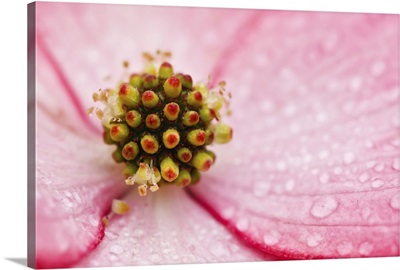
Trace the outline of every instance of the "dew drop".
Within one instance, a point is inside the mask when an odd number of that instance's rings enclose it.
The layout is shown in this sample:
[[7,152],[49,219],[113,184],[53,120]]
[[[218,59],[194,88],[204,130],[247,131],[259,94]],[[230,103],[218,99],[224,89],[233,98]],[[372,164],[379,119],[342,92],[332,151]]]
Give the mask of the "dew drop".
[[271,246],[276,244],[280,241],[281,235],[278,231],[274,230],[271,230],[263,236],[264,243],[267,245]]
[[108,260],[111,262],[115,262],[119,260],[118,256],[117,256],[113,253],[109,253],[107,256]]
[[285,190],[289,192],[293,190],[295,186],[295,181],[292,179],[291,179],[287,181],[285,185]]
[[313,234],[308,236],[306,240],[307,241],[307,245],[310,247],[315,247],[319,245],[322,240],[323,239],[321,235],[317,233],[315,233]]
[[329,156],[329,152],[325,150],[321,151],[318,155],[320,159],[325,159]]
[[374,245],[372,243],[368,242],[363,242],[359,247],[358,252],[359,250],[360,255],[364,256],[368,256],[373,251],[374,247]]
[[242,232],[246,231],[249,227],[249,220],[246,218],[239,218],[241,219],[237,220],[236,225],[237,229]]
[[354,162],[355,158],[355,156],[353,152],[346,152],[343,156],[343,160],[345,164],[352,164],[350,163]]
[[368,172],[363,172],[358,178],[359,181],[363,183],[369,180],[370,178],[370,176]]
[[361,212],[362,217],[364,220],[368,220],[369,216],[370,218],[371,213],[372,213],[370,208],[368,207],[364,208],[363,208]]
[[113,240],[117,238],[118,238],[119,234],[116,232],[108,230],[106,230],[105,233],[105,235],[108,239]]
[[172,255],[171,259],[172,257],[172,260],[176,261],[180,259],[180,256],[176,254]]
[[287,166],[286,165],[285,161],[279,161],[277,164],[277,169],[282,172],[283,171],[285,171]]
[[271,187],[270,183],[263,181],[257,181],[253,187],[253,192],[254,196],[258,197],[262,197],[268,193]]
[[334,212],[337,208],[338,207],[338,203],[336,199],[330,196],[328,197],[322,197],[315,201],[312,207],[311,208],[311,215],[317,218],[324,218],[328,216]]
[[384,185],[384,181],[382,179],[378,178],[374,180],[371,182],[371,187],[374,188],[379,188],[383,186]]
[[235,208],[233,207],[227,207],[229,208],[225,208],[222,212],[221,214],[224,219],[230,219],[234,216],[235,212]]
[[156,254],[152,254],[150,257],[150,261],[155,264],[159,263],[161,262],[161,258],[160,255]]
[[399,194],[394,194],[390,201],[390,205],[393,209],[398,210],[399,210],[400,206]]
[[99,225],[99,221],[93,217],[91,215],[88,220],[90,225],[94,227],[98,226]]
[[381,61],[376,61],[378,62],[373,63],[370,68],[370,71],[373,76],[377,76],[382,75],[386,68],[386,66],[385,62]]
[[133,232],[133,236],[140,238],[141,237],[144,235],[144,231],[140,229],[138,229]]
[[360,88],[362,84],[362,78],[360,77],[355,77],[351,79],[349,85],[350,89],[355,91],[360,89]]
[[321,174],[319,178],[319,181],[324,184],[328,183],[329,181],[330,176],[329,175],[329,174],[325,172]]
[[353,246],[351,242],[345,241],[343,242],[342,242],[337,246],[337,250],[338,252],[341,256],[348,255],[353,251]]
[[335,167],[333,172],[334,172],[335,175],[339,175],[342,174],[343,171],[341,167]]
[[371,168],[376,164],[376,161],[371,160],[366,162],[366,167],[370,169]]
[[384,163],[380,162],[382,163],[378,163],[374,168],[375,171],[378,172],[382,172],[383,171],[385,167]]
[[396,170],[400,170],[400,160],[399,158],[395,158],[393,161],[392,166],[392,168]]
[[124,252],[124,248],[121,246],[117,244],[113,245],[112,245],[110,249],[110,253],[111,252],[115,254],[120,254]]

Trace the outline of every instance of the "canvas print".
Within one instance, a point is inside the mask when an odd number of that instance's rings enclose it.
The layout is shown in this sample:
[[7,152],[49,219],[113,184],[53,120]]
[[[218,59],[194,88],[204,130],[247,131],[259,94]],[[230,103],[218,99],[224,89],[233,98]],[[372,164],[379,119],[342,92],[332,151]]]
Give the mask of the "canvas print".
[[399,256],[399,32],[398,15],[382,14],[267,10],[46,2],[28,4],[29,124],[29,266],[39,268],[55,268],[184,264],[377,257]]

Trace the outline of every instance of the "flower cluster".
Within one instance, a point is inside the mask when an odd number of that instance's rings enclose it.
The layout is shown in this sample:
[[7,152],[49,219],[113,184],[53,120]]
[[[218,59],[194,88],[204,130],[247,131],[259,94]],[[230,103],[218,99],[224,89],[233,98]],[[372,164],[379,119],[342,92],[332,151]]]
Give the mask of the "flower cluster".
[[[143,73],[132,74],[128,82],[123,82],[115,89],[100,90],[93,94],[93,100],[104,104],[105,108],[91,108],[90,112],[95,111],[98,118],[102,120],[104,128],[104,143],[118,146],[112,155],[114,160],[119,163],[126,163],[123,173],[127,185],[138,184],[138,191],[141,196],[146,196],[148,187],[152,192],[158,190],[160,184],[173,183],[181,187],[196,183],[200,180],[200,171],[207,171],[215,161],[215,154],[205,147],[215,142],[220,143],[228,143],[232,137],[232,130],[230,126],[220,122],[221,110],[225,104],[229,104],[224,82],[219,83],[219,89],[209,89],[205,84],[201,83],[194,85],[190,75],[181,73],[175,73],[171,64],[165,61],[157,67],[153,61],[149,61]],[[149,60],[155,59],[151,55]]]

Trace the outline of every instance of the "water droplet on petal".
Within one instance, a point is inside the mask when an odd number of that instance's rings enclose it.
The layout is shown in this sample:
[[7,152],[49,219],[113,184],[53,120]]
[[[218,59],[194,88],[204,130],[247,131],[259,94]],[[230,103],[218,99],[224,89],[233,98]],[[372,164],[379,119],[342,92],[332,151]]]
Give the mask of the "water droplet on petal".
[[345,164],[352,164],[350,163],[354,162],[355,158],[355,156],[353,152],[346,152],[343,156],[343,160]]
[[107,256],[108,260],[111,262],[115,262],[119,260],[118,256],[117,256],[113,253],[109,253]]
[[106,230],[105,233],[105,235],[108,239],[113,240],[117,238],[118,238],[119,234],[116,232],[108,230]]
[[311,215],[312,215],[317,218],[324,218],[328,216],[334,212],[337,208],[338,207],[338,203],[336,199],[332,197],[322,197],[315,201],[312,207],[311,208]]
[[362,217],[364,220],[368,220],[369,216],[370,218],[371,213],[372,213],[370,208],[368,207],[364,208],[363,208],[361,212]]
[[321,174],[319,178],[319,181],[324,184],[328,183],[329,181],[330,176],[329,175],[329,174],[325,172]]
[[366,167],[370,169],[371,168],[376,164],[376,161],[372,160],[366,162]]
[[360,255],[364,256],[368,256],[373,251],[374,247],[375,246],[371,243],[366,241],[367,242],[364,242],[360,245],[358,250],[360,254]]
[[343,171],[341,167],[335,167],[333,172],[334,172],[335,175],[340,175]]
[[359,181],[363,183],[369,180],[370,178],[370,176],[368,172],[363,172],[358,178]]
[[288,191],[288,192],[293,190],[295,186],[295,181],[292,179],[291,179],[287,181],[285,185],[285,190]]
[[276,244],[280,241],[281,235],[279,232],[275,230],[272,230],[268,232],[263,236],[264,243],[267,245],[271,246]]
[[399,210],[400,206],[399,194],[394,194],[390,201],[390,205],[393,209],[398,210]]
[[307,241],[307,245],[310,247],[315,247],[319,245],[322,240],[323,239],[321,235],[317,233],[315,233],[313,234],[308,236],[306,240]]
[[253,188],[253,192],[254,196],[258,197],[262,197],[268,193],[271,187],[270,183],[263,181],[258,181],[260,182],[256,182]]
[[150,261],[155,264],[160,263],[161,259],[161,257],[157,254],[152,254],[150,257]]
[[110,253],[111,252],[115,254],[120,254],[124,252],[124,248],[121,246],[117,244],[113,245],[112,245],[110,249]]
[[229,219],[233,217],[235,213],[235,208],[233,207],[228,207],[230,208],[225,208],[221,213],[222,217],[225,219]]
[[386,68],[386,65],[384,61],[378,61],[374,63],[373,63],[370,68],[370,71],[373,76],[378,76],[383,74]]
[[341,256],[348,255],[353,251],[353,246],[351,242],[345,241],[343,242],[342,242],[337,246],[337,250],[338,252]]
[[241,219],[237,220],[236,225],[237,229],[242,232],[246,231],[249,227],[249,220],[246,218],[239,218]]
[[91,226],[96,227],[99,225],[99,221],[93,217],[91,215],[88,220]]
[[133,234],[134,236],[139,238],[143,236],[144,235],[144,231],[140,229],[138,229],[134,231]]
[[392,166],[392,168],[396,170],[400,170],[400,160],[399,158],[395,158],[393,161]]
[[385,164],[381,162],[382,163],[378,163],[374,168],[374,169],[376,172],[380,172],[384,170],[385,166]]
[[384,185],[384,181],[382,179],[378,178],[374,180],[371,182],[371,187],[374,188],[378,188],[383,186]]

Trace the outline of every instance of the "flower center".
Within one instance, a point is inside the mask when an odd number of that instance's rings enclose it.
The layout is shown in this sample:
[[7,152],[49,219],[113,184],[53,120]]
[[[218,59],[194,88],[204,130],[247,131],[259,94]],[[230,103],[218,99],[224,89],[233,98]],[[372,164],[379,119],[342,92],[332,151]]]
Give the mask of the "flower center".
[[190,75],[181,73],[174,73],[172,64],[165,62],[158,66],[153,63],[155,58],[146,52],[145,57],[149,62],[142,73],[135,73],[131,75],[129,81],[121,83],[116,89],[99,90],[93,94],[93,101],[103,103],[104,108],[90,108],[89,113],[95,111],[97,117],[102,120],[104,128],[104,140],[106,144],[116,145],[116,149],[112,156],[117,163],[124,162],[126,166],[123,172],[127,186],[137,184],[139,195],[146,196],[148,187],[151,191],[156,191],[164,184],[174,183],[181,188],[198,182],[200,178],[200,171],[208,171],[215,161],[215,154],[206,148],[214,142],[221,143],[228,143],[232,138],[232,129],[227,125],[220,122],[222,105],[229,103],[225,95],[225,82],[219,83],[219,89],[209,89],[203,84],[194,85]]

